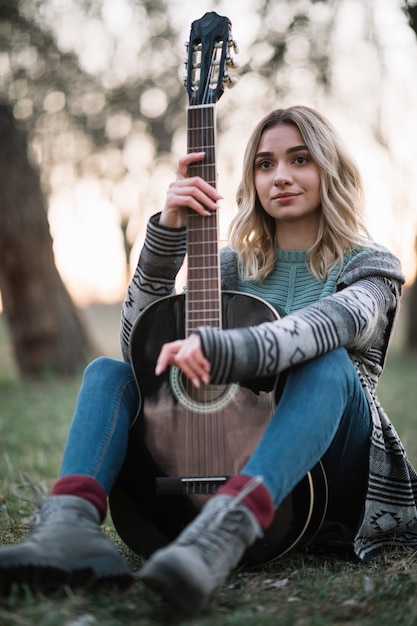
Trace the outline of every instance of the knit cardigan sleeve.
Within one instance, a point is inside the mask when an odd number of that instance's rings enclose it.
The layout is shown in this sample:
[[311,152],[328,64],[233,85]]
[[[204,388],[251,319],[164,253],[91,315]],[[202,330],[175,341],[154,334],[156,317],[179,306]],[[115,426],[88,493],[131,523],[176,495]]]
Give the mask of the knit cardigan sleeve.
[[128,346],[132,329],[140,313],[150,304],[163,297],[175,294],[175,280],[179,270],[183,263],[186,251],[186,228],[168,228],[159,224],[159,213],[151,217],[147,225],[145,240],[134,274],[128,286],[122,308],[120,341],[123,357],[125,361],[129,360]]
[[204,354],[211,363],[211,382],[215,384],[236,382],[275,375],[293,365],[310,359],[343,346],[358,360],[363,363],[374,385],[383,367],[389,338],[398,307],[403,279],[398,259],[383,248],[372,248],[358,255],[341,274],[336,292],[277,321],[264,323],[253,327],[225,330],[219,330],[209,327],[199,327],[196,332],[200,335]]

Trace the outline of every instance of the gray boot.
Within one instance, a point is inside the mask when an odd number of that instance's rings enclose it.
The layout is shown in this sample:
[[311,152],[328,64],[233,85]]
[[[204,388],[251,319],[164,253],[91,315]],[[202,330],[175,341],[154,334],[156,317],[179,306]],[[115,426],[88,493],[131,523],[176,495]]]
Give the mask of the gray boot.
[[0,549],[0,591],[3,595],[8,594],[14,584],[21,586],[26,584],[33,590],[48,592],[66,584],[73,586],[84,585],[92,586],[103,583],[126,586],[132,582],[132,575],[126,562],[113,542],[105,536],[100,527],[99,513],[92,503],[82,498],[68,495],[50,496],[40,503],[31,524],[31,531],[22,543]]
[[226,495],[219,495],[212,498],[197,517],[180,535],[171,545],[155,552],[140,573],[141,580],[150,587],[158,591],[167,599],[172,601],[187,612],[196,613],[202,609],[213,591],[223,583],[230,572],[238,563],[246,550],[262,533],[260,526],[251,511],[240,502],[240,498]]

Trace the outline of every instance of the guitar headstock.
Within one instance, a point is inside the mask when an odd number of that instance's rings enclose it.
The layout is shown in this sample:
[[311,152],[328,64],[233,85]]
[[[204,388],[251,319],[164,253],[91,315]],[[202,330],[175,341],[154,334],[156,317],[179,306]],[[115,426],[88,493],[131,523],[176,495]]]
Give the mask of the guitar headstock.
[[237,80],[228,73],[237,67],[231,55],[231,48],[237,53],[237,46],[231,35],[231,22],[227,17],[223,17],[214,12],[208,12],[201,18],[193,22],[191,26],[190,39],[186,45],[188,49],[188,57],[186,62],[187,74],[185,81],[190,106],[216,103],[223,93],[225,85],[232,86]]

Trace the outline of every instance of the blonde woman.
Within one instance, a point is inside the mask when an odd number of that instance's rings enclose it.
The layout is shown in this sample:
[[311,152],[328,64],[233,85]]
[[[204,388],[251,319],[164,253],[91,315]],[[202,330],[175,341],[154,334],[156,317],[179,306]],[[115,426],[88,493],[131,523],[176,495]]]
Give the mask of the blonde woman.
[[[375,396],[375,386],[382,370],[399,303],[403,278],[398,260],[387,250],[373,243],[365,227],[362,184],[359,171],[332,127],[317,111],[301,106],[272,112],[257,125],[246,150],[242,178],[237,194],[238,212],[230,227],[230,246],[222,250],[222,276],[225,287],[262,297],[276,308],[282,319],[246,329],[218,330],[203,326],[186,339],[164,345],[159,358],[156,372],[161,373],[170,365],[177,365],[197,387],[203,383],[226,383],[285,373],[287,380],[276,410],[254,453],[239,475],[231,478],[173,544],[155,553],[142,570],[142,580],[187,610],[198,611],[244,555],[246,549],[268,528],[278,507],[303,476],[321,459],[328,479],[329,497],[325,523],[336,532],[337,540],[350,546],[365,560],[383,546],[400,543],[417,544],[416,475],[408,463],[395,433]],[[203,181],[186,179],[187,166],[202,155],[188,155],[179,161],[180,178],[171,186],[168,203],[158,223],[176,227],[181,206],[186,205],[201,213],[214,208],[219,196]]]
[[[153,553],[141,572],[141,580],[187,611],[198,613],[251,546],[267,530],[282,502],[307,472],[321,460],[328,480],[328,503],[325,521],[327,535],[352,548],[361,559],[368,559],[383,547],[399,544],[417,547],[417,476],[375,394],[400,301],[403,278],[398,258],[372,241],[364,225],[362,188],[359,172],[331,125],[318,112],[302,106],[274,111],[259,122],[249,141],[237,196],[238,212],[230,227],[230,244],[220,252],[223,287],[259,296],[275,307],[281,318],[252,327],[224,330],[201,326],[187,338],[164,344],[155,365],[157,377],[174,364],[197,387],[207,383],[222,384],[280,375],[285,383],[273,416],[249,460],[238,475],[232,476],[198,513],[185,495],[153,508],[156,469],[143,442],[135,450],[135,484],[143,505],[140,513],[149,517],[171,544]],[[0,589],[27,583],[43,589],[62,584],[115,582],[122,585],[133,580],[125,561],[99,528],[107,509],[107,497],[126,472],[129,430],[141,400],[129,359],[129,340],[136,318],[147,305],[175,292],[175,279],[185,256],[184,206],[204,216],[218,208],[220,193],[200,177],[188,176],[189,164],[204,159],[204,153],[191,153],[179,160],[177,180],[170,185],[164,210],[150,219],[144,245],[123,306],[121,342],[124,361],[100,357],[87,366],[64,453],[61,475],[53,487],[51,496],[40,504],[34,529],[23,543],[0,549]]]

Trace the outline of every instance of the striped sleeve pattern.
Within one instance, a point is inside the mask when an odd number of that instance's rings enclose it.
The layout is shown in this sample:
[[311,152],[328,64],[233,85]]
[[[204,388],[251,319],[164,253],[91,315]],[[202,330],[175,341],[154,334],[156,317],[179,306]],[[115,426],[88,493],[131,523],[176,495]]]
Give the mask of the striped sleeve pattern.
[[[383,279],[375,278],[360,281],[279,320],[244,329],[220,330],[204,327],[198,329],[205,355],[211,363],[211,379],[213,383],[224,383],[274,375],[297,363],[316,357],[342,346],[360,354],[386,324],[387,311],[390,307],[392,297]],[[381,300],[385,301],[385,307],[380,306]]]
[[186,233],[185,228],[175,229],[167,228],[158,224],[159,213],[150,219],[147,226],[145,240],[135,272],[128,286],[122,309],[121,330],[121,346],[124,359],[128,361],[128,348],[131,331],[136,320],[142,310],[161,297],[175,294],[175,279],[184,259],[186,250]]

